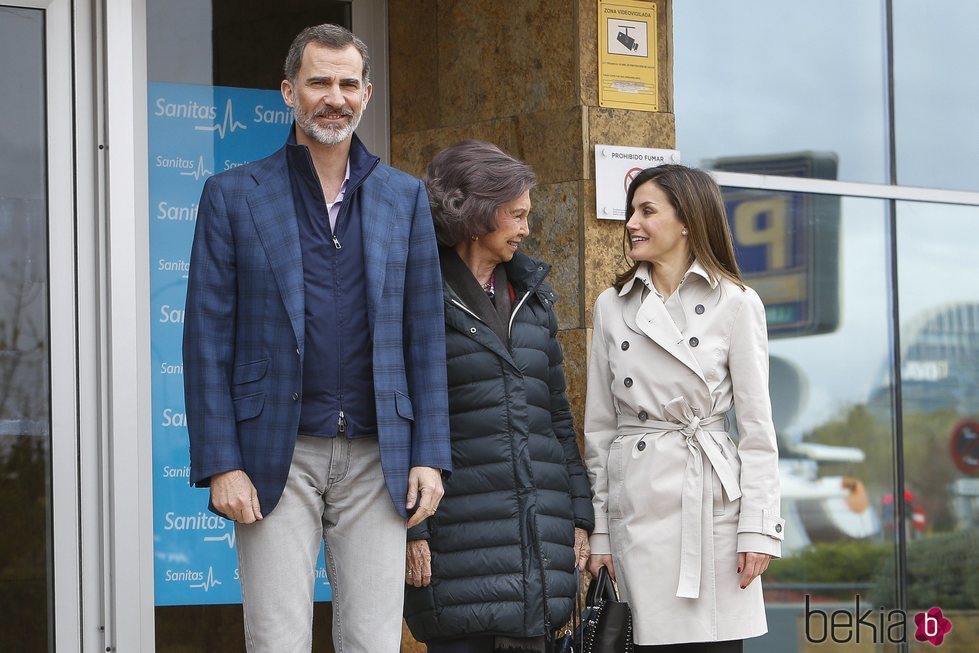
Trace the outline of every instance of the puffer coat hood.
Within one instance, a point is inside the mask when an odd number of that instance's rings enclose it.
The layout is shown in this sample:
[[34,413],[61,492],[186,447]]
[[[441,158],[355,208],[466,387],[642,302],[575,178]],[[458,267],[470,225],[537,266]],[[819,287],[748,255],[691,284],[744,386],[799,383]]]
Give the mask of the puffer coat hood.
[[577,446],[569,404],[553,305],[556,293],[543,281],[551,267],[519,252],[504,266],[514,291],[509,329],[509,347],[445,284],[446,339],[453,474],[445,482],[445,493],[437,513],[409,533],[409,539],[428,538],[432,557],[432,584],[423,588],[406,587],[405,614],[412,633],[420,641],[475,635],[538,636],[565,623],[571,615],[575,593],[574,526],[592,531],[594,524],[589,485]]

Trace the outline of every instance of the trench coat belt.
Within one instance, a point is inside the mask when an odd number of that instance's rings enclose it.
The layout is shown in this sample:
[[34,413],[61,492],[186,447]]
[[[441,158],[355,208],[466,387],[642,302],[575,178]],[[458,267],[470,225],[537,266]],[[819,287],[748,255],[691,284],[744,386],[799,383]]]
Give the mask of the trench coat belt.
[[679,580],[676,597],[698,599],[700,588],[703,544],[702,539],[704,499],[705,492],[710,496],[712,504],[713,484],[710,474],[705,474],[702,454],[706,455],[730,501],[740,498],[741,493],[738,481],[719,445],[704,429],[723,421],[723,414],[701,418],[695,415],[685,397],[678,397],[667,403],[664,407],[668,415],[678,421],[647,421],[644,425],[645,432],[682,432],[689,452],[685,469],[681,499],[681,554]]

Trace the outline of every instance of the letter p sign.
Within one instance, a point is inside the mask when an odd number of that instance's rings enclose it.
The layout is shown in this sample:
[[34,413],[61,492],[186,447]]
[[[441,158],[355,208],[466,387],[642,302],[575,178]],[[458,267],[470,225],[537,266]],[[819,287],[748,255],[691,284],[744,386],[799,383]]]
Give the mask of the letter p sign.
[[787,267],[789,257],[788,226],[788,212],[787,201],[779,196],[771,198],[747,200],[739,203],[734,210],[733,221],[733,235],[738,243],[747,247],[765,247],[765,271],[777,271]]

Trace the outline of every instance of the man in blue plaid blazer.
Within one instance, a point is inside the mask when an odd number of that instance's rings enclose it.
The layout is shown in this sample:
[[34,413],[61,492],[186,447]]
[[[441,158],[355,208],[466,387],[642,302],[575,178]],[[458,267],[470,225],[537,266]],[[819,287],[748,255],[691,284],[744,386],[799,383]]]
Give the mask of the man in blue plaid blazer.
[[270,157],[211,177],[204,186],[194,240],[185,315],[184,362],[192,484],[211,487],[211,509],[235,522],[248,651],[310,651],[315,562],[324,538],[334,602],[334,641],[336,651],[393,652],[400,650],[406,530],[434,513],[442,494],[441,473],[450,471],[441,277],[433,224],[422,182],[379,162],[352,134],[371,95],[369,59],[365,45],[342,27],[323,25],[306,29],[295,40],[286,61],[282,95],[295,114],[293,133],[285,146]]

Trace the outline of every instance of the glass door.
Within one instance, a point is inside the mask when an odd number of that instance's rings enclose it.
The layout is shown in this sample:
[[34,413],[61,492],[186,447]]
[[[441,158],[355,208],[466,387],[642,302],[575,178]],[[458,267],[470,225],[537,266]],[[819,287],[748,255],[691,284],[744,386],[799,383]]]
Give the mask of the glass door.
[[[256,0],[231,3],[197,0],[177,4],[163,0],[146,0],[146,99],[148,223],[152,395],[154,603],[157,651],[211,650],[232,651],[245,650],[234,534],[231,524],[207,511],[208,491],[189,487],[189,454],[183,396],[182,327],[190,253],[201,190],[207,177],[271,154],[284,144],[293,116],[280,97],[283,60],[294,37],[306,26],[330,22],[355,30],[371,47],[375,97],[358,133],[372,150],[385,158],[387,151],[386,109],[376,93],[386,72],[384,3],[362,0],[301,0],[286,7]],[[315,589],[314,651],[331,651],[331,591],[321,557]]]
[[[0,3],[0,162],[0,526],[0,650],[34,651],[77,648],[79,619],[77,437],[73,220],[69,7],[67,1]],[[51,106],[59,106],[56,120],[47,115]]]

